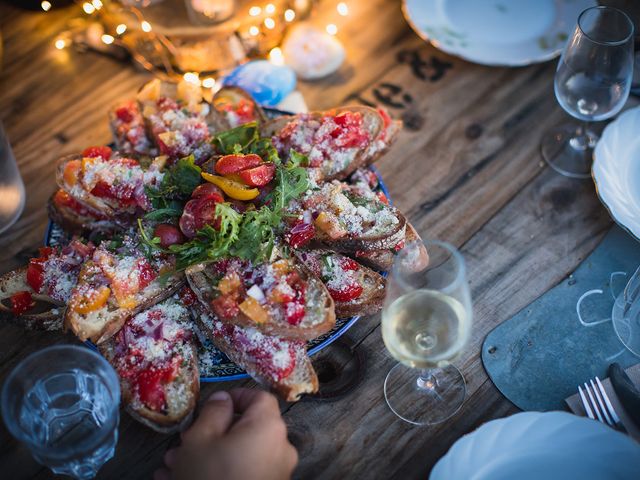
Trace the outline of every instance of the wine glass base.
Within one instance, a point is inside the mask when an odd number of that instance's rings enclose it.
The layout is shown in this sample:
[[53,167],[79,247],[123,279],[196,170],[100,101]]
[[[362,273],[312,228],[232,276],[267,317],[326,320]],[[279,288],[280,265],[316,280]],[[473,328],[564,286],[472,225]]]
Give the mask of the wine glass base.
[[463,404],[466,392],[464,377],[454,365],[424,371],[401,364],[397,364],[388,374],[384,383],[384,393],[386,401],[392,411],[403,420],[414,425],[431,425],[443,422],[457,413]]
[[[576,124],[569,123],[554,128],[544,135],[541,145],[541,152],[545,162],[557,172],[567,177],[581,179],[590,178],[593,159],[593,150],[599,137],[589,130],[580,132],[581,127]],[[580,133],[584,136],[579,137]]]

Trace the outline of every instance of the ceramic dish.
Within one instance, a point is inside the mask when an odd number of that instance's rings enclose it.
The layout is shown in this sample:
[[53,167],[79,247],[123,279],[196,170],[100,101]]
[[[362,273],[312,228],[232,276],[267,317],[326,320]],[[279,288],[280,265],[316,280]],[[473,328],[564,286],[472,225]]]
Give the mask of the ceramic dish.
[[557,56],[574,29],[579,15],[584,9],[597,5],[596,0],[403,0],[403,14],[410,25],[419,36],[443,51],[475,63],[498,66],[521,66],[549,60]]
[[612,218],[638,240],[640,237],[640,106],[626,111],[606,127],[594,151],[594,162],[592,168],[592,175],[599,198],[608,210]]

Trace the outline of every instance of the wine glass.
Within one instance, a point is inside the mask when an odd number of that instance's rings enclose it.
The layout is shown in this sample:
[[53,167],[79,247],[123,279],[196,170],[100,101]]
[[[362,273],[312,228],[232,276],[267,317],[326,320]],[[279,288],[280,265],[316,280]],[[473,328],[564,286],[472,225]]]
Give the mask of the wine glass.
[[623,345],[636,356],[640,356],[640,267],[639,267],[632,276],[625,288],[616,299],[612,311],[612,322],[616,333]]
[[563,175],[575,178],[589,178],[590,174],[594,148],[599,136],[587,127],[587,122],[604,120],[612,117],[620,111],[628,98],[633,72],[633,24],[625,13],[615,8],[600,6],[587,9],[580,14],[575,31],[565,47],[557,67],[554,84],[556,98],[564,110],[582,122],[565,124],[550,130],[543,139],[541,149],[543,157],[550,166]]
[[382,335],[386,348],[400,363],[393,367],[385,379],[384,388],[385,399],[393,412],[405,421],[416,425],[435,424],[448,419],[460,409],[464,400],[466,390],[464,378],[459,370],[450,363],[462,350],[470,337],[472,318],[471,298],[462,255],[450,244],[436,240],[423,242],[429,254],[429,265],[424,269],[415,273],[408,267],[416,260],[416,250],[420,245],[416,242],[408,243],[397,257],[387,281],[387,291],[382,316]]

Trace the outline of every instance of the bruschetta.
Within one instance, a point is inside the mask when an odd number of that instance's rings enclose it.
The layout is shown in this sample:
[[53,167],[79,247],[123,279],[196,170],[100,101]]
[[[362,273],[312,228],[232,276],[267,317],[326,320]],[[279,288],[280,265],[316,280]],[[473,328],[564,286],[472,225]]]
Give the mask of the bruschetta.
[[99,347],[100,351],[113,366],[119,378],[122,394],[122,401],[129,414],[142,423],[161,433],[173,433],[186,427],[190,421],[199,395],[199,375],[195,344],[195,339],[192,333],[190,313],[177,299],[172,297],[139,313],[128,320],[117,334],[110,340]]
[[219,131],[227,130],[251,122],[255,122],[259,125],[263,124],[267,121],[265,113],[262,109],[254,100],[249,93],[239,87],[231,86],[224,86],[213,96],[212,103],[212,114],[210,118],[209,124],[214,130]]
[[71,292],[65,316],[65,325],[82,341],[89,339],[97,344],[101,344],[117,333],[128,318],[169,297],[184,284],[183,274],[169,274],[164,278],[157,278],[164,272],[172,271],[173,266],[169,258],[155,257],[151,259],[144,257],[134,239],[126,237],[122,244],[116,247],[111,247],[108,242],[104,242],[96,249],[91,258],[84,263],[79,273],[77,284]]
[[110,109],[109,114],[109,122],[114,140],[117,150],[126,155],[138,155],[155,156],[159,153],[147,134],[144,119],[140,111],[138,103],[134,100],[128,100],[119,103]]
[[335,324],[335,312],[333,300],[321,281],[309,273],[305,268],[292,258],[281,258],[274,261],[255,264],[237,259],[229,259],[189,267],[186,272],[187,280],[202,304],[206,306],[216,318],[226,323],[246,327],[252,327],[266,334],[301,340],[310,340],[330,330]]

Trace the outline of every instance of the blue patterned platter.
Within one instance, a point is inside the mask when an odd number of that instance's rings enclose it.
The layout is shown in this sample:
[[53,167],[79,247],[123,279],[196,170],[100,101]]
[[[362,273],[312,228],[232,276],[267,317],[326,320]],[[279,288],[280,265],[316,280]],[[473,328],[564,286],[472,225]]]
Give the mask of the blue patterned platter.
[[[203,333],[197,330],[194,324],[194,329],[200,341],[199,352],[199,365],[201,377],[201,382],[216,382],[236,380],[249,378],[248,374],[240,367],[228,359],[226,355],[215,347],[206,337]],[[313,355],[326,347],[336,340],[355,324],[360,317],[356,316],[350,318],[338,319],[334,328],[330,331],[308,342],[308,354]],[[49,222],[45,236],[45,246],[52,246],[65,243],[69,240],[62,228],[53,222]],[[369,167],[378,177],[378,190],[382,191],[391,202],[389,193],[379,173],[375,167]],[[265,109],[268,116],[273,117],[288,113],[273,109]],[[87,342],[88,347],[95,349],[93,343]]]

